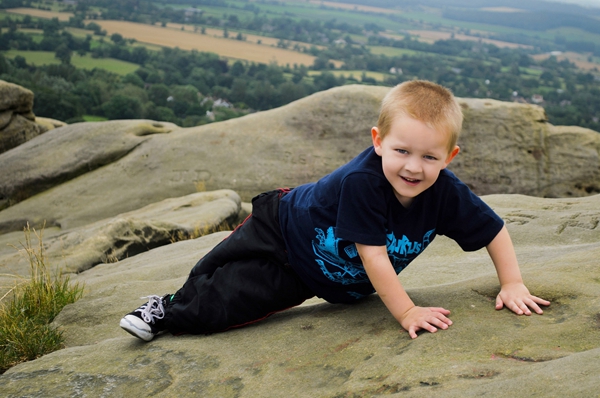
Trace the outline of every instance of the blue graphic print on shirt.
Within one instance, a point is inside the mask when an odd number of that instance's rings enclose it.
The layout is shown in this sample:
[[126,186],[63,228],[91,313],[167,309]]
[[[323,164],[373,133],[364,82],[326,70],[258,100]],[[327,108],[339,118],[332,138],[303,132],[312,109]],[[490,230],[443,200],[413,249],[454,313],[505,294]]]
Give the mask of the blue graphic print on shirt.
[[[349,260],[344,259],[339,251],[339,244],[342,240],[336,237],[334,231],[334,227],[328,227],[326,234],[321,228],[315,228],[317,241],[313,240],[312,243],[314,253],[317,257],[315,260],[319,266],[324,275],[333,282],[340,283],[344,285],[368,282],[368,277],[364,268],[361,262],[352,262],[351,260],[358,257],[358,252],[354,243],[347,242],[348,244],[343,251]],[[401,239],[397,239],[393,232],[387,234],[387,240],[386,244],[388,256],[397,274],[400,272],[418,255],[427,247],[431,240],[431,235],[435,232],[435,228],[425,233],[421,242],[411,242],[404,234]]]

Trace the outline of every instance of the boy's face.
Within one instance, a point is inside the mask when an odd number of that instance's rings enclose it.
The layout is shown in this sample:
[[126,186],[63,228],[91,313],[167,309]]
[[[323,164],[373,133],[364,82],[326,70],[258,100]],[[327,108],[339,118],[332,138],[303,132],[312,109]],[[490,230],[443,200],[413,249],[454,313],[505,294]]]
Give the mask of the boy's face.
[[372,139],[376,153],[381,156],[384,175],[391,184],[400,203],[405,207],[409,207],[415,197],[433,185],[441,172],[459,152],[458,145],[448,154],[448,146],[449,134],[439,132],[420,121],[407,116],[398,116],[392,123],[390,130],[382,140],[379,134],[379,128],[373,127],[372,131]]

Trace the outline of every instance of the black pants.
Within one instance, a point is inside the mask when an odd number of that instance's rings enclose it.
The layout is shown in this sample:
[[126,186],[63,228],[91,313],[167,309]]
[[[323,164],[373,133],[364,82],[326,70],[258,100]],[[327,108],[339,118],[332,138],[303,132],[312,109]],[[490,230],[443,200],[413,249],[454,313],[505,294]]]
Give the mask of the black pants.
[[278,210],[280,197],[285,194],[286,190],[278,190],[261,194],[253,199],[253,212],[245,221],[195,265],[183,287],[177,292],[166,310],[165,323],[168,330],[173,333],[189,333],[193,334],[219,332],[253,323],[265,318],[272,314],[300,304],[314,294],[299,278],[289,265],[279,222]]

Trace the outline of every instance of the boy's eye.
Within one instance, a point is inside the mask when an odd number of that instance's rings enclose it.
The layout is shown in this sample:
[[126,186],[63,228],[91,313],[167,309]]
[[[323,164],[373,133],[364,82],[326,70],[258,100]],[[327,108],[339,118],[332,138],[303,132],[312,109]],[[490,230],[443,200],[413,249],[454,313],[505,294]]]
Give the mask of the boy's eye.
[[401,154],[407,154],[408,152],[407,150],[401,149],[396,149],[397,152]]
[[424,158],[428,160],[437,160],[437,158],[433,156],[427,155],[425,155]]

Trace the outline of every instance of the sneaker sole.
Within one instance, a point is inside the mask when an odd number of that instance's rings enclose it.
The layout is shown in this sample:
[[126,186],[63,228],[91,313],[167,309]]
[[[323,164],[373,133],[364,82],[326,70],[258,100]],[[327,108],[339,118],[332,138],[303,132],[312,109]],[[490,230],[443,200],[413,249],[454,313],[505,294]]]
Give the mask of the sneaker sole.
[[154,334],[145,330],[139,328],[129,320],[125,317],[120,320],[120,327],[135,337],[136,337],[145,341],[150,341],[154,338]]

